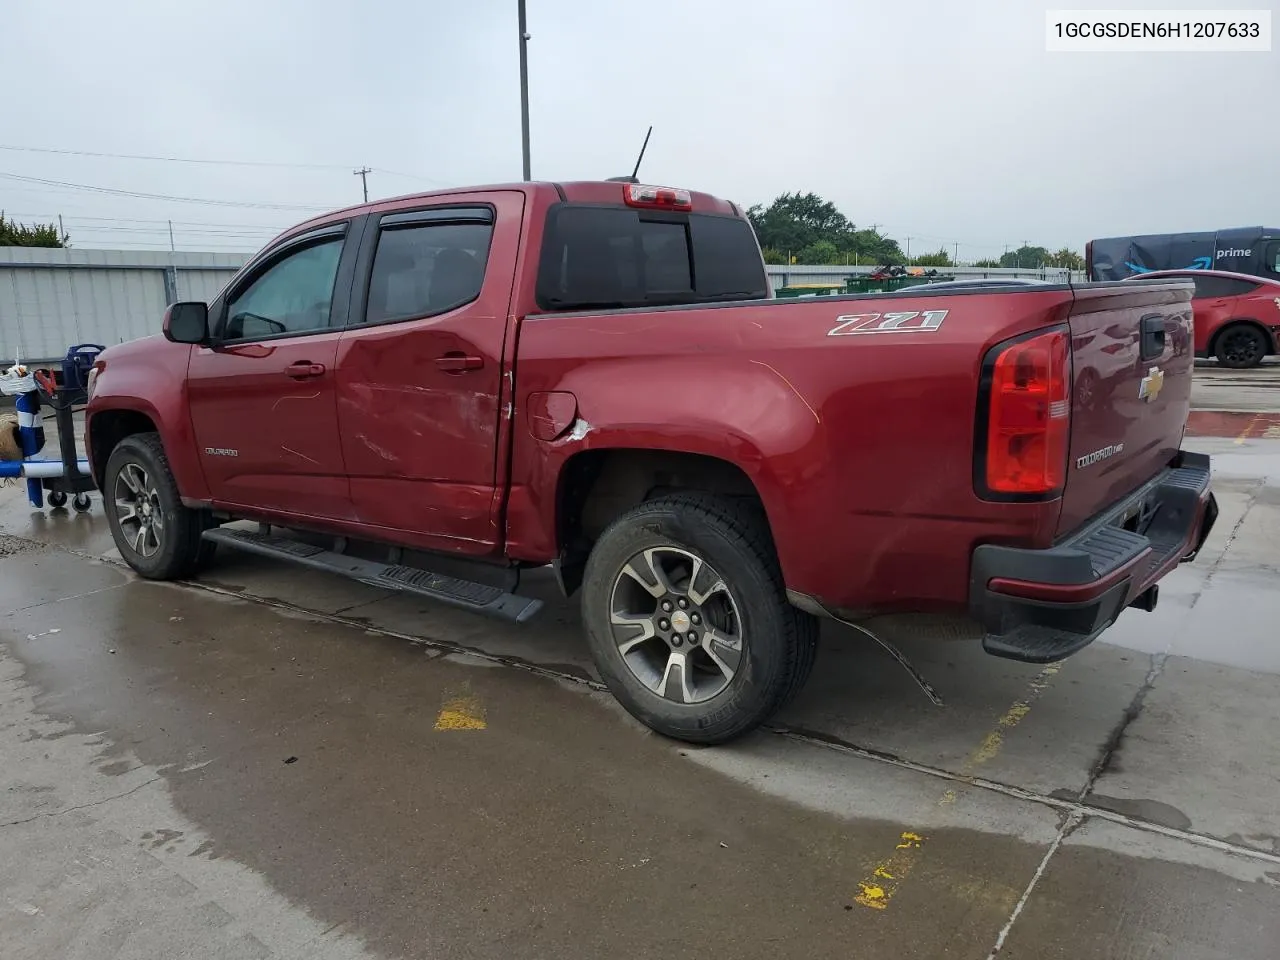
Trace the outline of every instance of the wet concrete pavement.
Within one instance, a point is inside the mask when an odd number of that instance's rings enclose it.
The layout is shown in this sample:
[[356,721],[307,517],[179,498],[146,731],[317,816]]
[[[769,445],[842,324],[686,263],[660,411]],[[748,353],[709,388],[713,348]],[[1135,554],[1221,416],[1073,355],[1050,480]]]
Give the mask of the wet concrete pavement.
[[946,700],[935,708],[876,646],[850,630],[826,630],[813,682],[775,727],[726,748],[692,749],[639,729],[595,684],[573,605],[552,600],[537,622],[520,628],[243,555],[224,554],[196,586],[141,583],[117,563],[102,513],[32,512],[16,487],[0,494],[0,675],[0,952],[7,957],[780,957],[1049,957],[1274,958],[1280,937],[1280,587],[1280,441],[1232,437],[1194,441],[1214,454],[1222,516],[1202,558],[1168,578],[1156,613],[1127,612],[1102,642],[1049,669],[1003,662],[917,623],[881,622]]

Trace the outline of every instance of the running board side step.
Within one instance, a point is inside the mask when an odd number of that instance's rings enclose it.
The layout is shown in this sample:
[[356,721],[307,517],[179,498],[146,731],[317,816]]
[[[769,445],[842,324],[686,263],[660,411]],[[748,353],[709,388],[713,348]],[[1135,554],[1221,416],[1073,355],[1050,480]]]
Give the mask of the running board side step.
[[498,587],[455,578],[414,567],[376,562],[327,550],[298,540],[257,532],[216,528],[203,531],[203,539],[217,544],[338,574],[377,588],[423,596],[443,603],[515,622],[526,622],[544,606],[541,600],[509,593]]

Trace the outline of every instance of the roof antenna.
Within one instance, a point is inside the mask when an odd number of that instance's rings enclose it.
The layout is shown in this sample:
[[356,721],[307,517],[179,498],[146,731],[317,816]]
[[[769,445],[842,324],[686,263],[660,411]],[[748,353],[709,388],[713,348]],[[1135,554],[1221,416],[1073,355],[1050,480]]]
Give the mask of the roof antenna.
[[632,174],[628,176],[609,178],[609,182],[639,183],[638,178],[638,172],[652,132],[653,127],[650,124],[643,143]]

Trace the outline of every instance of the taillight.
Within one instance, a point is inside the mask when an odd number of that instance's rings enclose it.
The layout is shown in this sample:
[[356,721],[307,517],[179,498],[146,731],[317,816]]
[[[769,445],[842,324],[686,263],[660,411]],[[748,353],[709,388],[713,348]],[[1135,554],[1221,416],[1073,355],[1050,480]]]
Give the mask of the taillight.
[[984,471],[981,479],[986,493],[1002,496],[1045,498],[1059,494],[1065,485],[1070,431],[1070,369],[1067,331],[1055,330],[994,348],[986,364],[989,380]]
[[664,209],[676,211],[692,211],[691,193],[687,190],[657,186],[634,184],[627,184],[624,188],[624,201],[628,206]]

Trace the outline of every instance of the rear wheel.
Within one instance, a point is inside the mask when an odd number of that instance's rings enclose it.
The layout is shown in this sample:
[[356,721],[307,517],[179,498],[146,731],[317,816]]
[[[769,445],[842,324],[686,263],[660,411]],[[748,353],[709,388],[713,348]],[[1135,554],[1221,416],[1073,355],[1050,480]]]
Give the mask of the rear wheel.
[[190,576],[212,556],[213,545],[201,540],[201,534],[208,524],[204,513],[183,506],[158,433],[145,433],[128,436],[111,451],[104,474],[103,503],[114,540],[124,559],[137,573],[146,578],[164,580]]
[[1233,369],[1251,368],[1259,365],[1267,354],[1269,346],[1266,336],[1259,328],[1247,323],[1236,323],[1228,326],[1222,330],[1217,339],[1215,353],[1220,364]]
[[587,564],[583,588],[583,614],[595,664],[614,695],[634,717],[661,734],[693,743],[714,744],[737,738],[766,720],[801,688],[813,664],[818,629],[817,620],[788,603],[763,514],[756,508],[707,495],[678,494],[646,502],[615,521],[597,542]]

